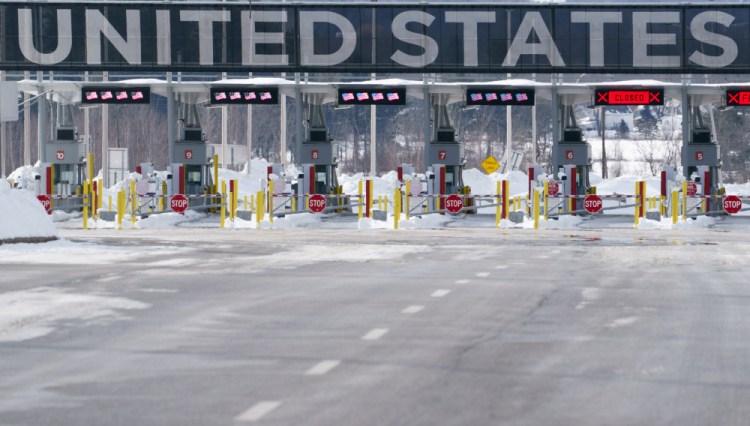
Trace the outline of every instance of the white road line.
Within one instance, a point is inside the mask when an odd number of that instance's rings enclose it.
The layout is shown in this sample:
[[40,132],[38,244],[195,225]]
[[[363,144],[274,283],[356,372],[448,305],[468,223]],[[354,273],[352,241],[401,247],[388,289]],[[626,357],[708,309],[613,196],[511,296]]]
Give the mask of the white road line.
[[423,310],[425,306],[417,305],[412,305],[403,310],[402,313],[407,314],[415,314]]
[[443,297],[450,293],[452,291],[443,289],[442,290],[438,290],[432,293],[431,297]]
[[377,328],[370,331],[361,338],[363,340],[377,340],[384,336],[389,330],[385,328]]
[[113,275],[115,276],[112,276],[101,278],[96,281],[100,282],[108,282],[117,280],[122,279],[122,277],[118,275]]
[[498,267],[497,265],[495,269],[502,270],[502,269],[506,269],[509,267],[506,265],[499,265]]
[[235,418],[235,421],[240,422],[254,422],[259,420],[277,408],[282,404],[281,401],[263,401],[256,404]]
[[477,275],[475,276],[482,278],[489,277],[490,273],[488,272],[480,272],[475,274]]
[[304,375],[313,376],[320,376],[326,374],[338,366],[342,362],[339,360],[326,360],[322,361],[311,368]]
[[463,279],[455,281],[456,284],[467,284],[471,281],[467,279]]

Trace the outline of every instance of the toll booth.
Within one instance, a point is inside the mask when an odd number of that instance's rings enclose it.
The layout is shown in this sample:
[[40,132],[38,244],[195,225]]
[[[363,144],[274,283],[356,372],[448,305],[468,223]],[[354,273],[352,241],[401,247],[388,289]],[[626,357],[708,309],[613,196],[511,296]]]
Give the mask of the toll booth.
[[198,120],[197,106],[193,104],[183,105],[182,112],[181,127],[179,131],[179,139],[175,141],[173,155],[176,163],[172,164],[169,171],[172,176],[172,183],[171,187],[173,192],[188,195],[200,195],[208,192],[213,184],[211,169],[212,165],[208,158],[208,144],[203,130]]
[[[690,131],[687,140],[683,142],[682,157],[683,173],[686,179],[692,180],[702,188],[701,195],[717,195],[721,191],[722,183],[720,169],[721,165],[720,158],[720,150],[719,146],[705,122],[699,107],[691,107],[689,111]],[[707,204],[709,211],[720,210],[719,201],[710,199]]]
[[301,195],[306,194],[327,194],[336,193],[339,189],[336,172],[338,161],[336,156],[337,150],[335,142],[330,138],[322,110],[323,94],[305,94],[305,100],[308,106],[307,111],[308,116],[306,121],[308,125],[305,139],[302,144],[300,161],[303,165],[302,171],[304,182],[301,186],[298,180],[296,192]]
[[[432,94],[431,98],[432,108],[432,136],[427,148],[428,191],[433,194],[439,194],[443,195],[463,193],[465,187],[462,176],[465,163],[463,144],[457,140],[455,130],[451,124],[447,106],[449,98],[448,94]],[[429,182],[429,174],[433,175],[432,182]]]
[[[563,195],[586,195],[590,188],[589,174],[592,165],[590,144],[583,137],[582,131],[576,122],[573,106],[564,104],[561,108],[562,116],[562,126],[557,144],[553,148],[552,156],[553,172],[557,180],[563,181]],[[579,210],[579,200],[573,200],[573,210]]]
[[87,150],[84,141],[79,138],[77,129],[73,126],[71,105],[58,104],[56,111],[56,126],[54,130],[54,139],[44,142],[45,158],[51,169],[50,174],[44,173],[42,188],[49,193],[53,192],[58,195],[73,195],[83,187],[83,182],[87,179],[86,172]]

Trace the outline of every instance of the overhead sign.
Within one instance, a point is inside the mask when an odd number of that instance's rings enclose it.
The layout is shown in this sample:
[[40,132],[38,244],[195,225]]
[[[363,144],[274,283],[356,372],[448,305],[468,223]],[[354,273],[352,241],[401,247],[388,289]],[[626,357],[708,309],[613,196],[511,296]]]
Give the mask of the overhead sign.
[[210,103],[215,105],[248,104],[265,104],[274,105],[279,103],[279,97],[278,88],[272,87],[261,88],[257,87],[212,87],[210,90]]
[[750,90],[725,90],[725,106],[750,106]]
[[52,205],[51,200],[48,195],[41,194],[43,195],[38,195],[37,198],[40,202],[47,213],[50,214],[52,213]]
[[279,2],[118,2],[5,2],[0,17],[0,36],[4,43],[0,52],[0,70],[155,71],[238,72],[435,73],[623,73],[628,72],[690,74],[750,72],[750,55],[747,51],[747,29],[750,25],[750,7],[745,4],[630,4],[613,2],[587,6],[559,4],[472,4],[394,3],[286,4]]
[[188,206],[188,199],[182,194],[176,194],[171,197],[170,202],[170,208],[177,213],[183,214]]
[[481,163],[482,167],[483,167],[487,174],[491,174],[495,172],[500,166],[500,165],[496,158],[492,155],[490,155]]
[[535,91],[532,89],[508,89],[486,88],[470,88],[466,90],[466,105],[500,105],[513,106],[518,105],[529,106],[533,106],[535,101]]
[[653,106],[664,105],[664,88],[634,88],[630,89],[622,88],[597,88],[595,91],[595,105],[599,106],[618,105],[630,105],[634,106],[641,105],[649,105]]
[[326,207],[326,200],[324,196],[320,194],[315,194],[310,197],[308,202],[310,211],[314,213],[320,213],[324,211]]
[[406,89],[402,87],[394,87],[378,89],[363,87],[355,88],[346,87],[338,89],[338,105],[406,105]]
[[584,209],[590,214],[594,214],[598,213],[602,210],[603,204],[602,198],[595,194],[588,194],[584,199]]
[[445,207],[448,212],[455,214],[461,212],[463,208],[463,200],[458,194],[452,194],[446,197],[445,203]]
[[723,207],[726,212],[731,215],[736,214],[741,210],[743,205],[742,201],[738,196],[734,195],[727,195],[723,200]]
[[150,101],[150,88],[146,87],[82,87],[81,104],[148,104]]

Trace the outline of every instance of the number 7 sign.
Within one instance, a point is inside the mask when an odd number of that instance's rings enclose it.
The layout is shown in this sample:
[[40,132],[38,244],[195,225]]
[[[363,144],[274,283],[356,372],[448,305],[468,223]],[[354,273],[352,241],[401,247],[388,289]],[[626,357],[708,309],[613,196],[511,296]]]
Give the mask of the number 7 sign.
[[438,158],[441,160],[446,160],[447,156],[447,154],[445,150],[442,150],[438,151]]

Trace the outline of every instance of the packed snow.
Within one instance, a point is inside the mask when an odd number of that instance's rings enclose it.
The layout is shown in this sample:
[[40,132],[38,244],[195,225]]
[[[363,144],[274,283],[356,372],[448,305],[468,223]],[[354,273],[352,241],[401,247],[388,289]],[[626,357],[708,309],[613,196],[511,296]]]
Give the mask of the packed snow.
[[23,238],[57,238],[58,230],[40,203],[31,192],[12,190],[7,180],[0,179],[0,242]]

